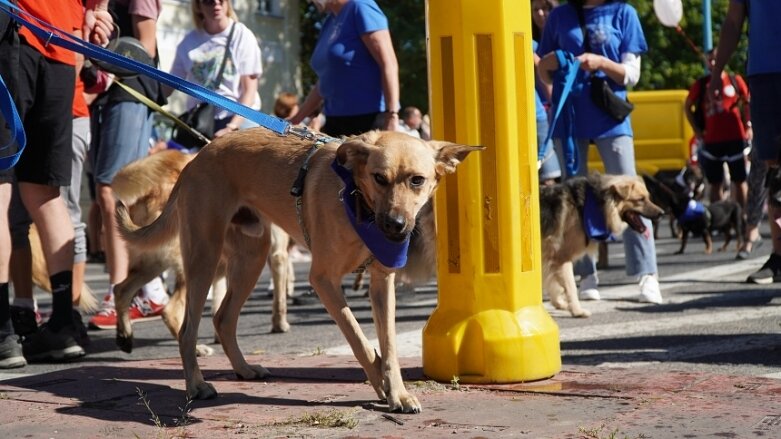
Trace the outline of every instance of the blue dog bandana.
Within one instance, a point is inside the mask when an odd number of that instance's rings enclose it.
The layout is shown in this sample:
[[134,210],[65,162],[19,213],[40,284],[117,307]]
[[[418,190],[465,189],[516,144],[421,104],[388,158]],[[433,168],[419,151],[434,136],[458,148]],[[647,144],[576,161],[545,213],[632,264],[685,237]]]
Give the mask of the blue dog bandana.
[[703,217],[706,213],[705,206],[701,202],[694,200],[689,200],[686,207],[685,211],[678,217],[678,221],[682,223],[686,223],[692,221],[697,220]]
[[607,228],[603,208],[598,203],[591,187],[586,185],[583,215],[583,227],[587,237],[589,240],[606,241],[616,239]]
[[358,222],[356,209],[359,204],[355,194],[358,190],[350,170],[339,164],[336,158],[331,165],[335,173],[341,178],[345,185],[341,197],[348,217],[356,232],[375,258],[386,267],[393,268],[400,268],[406,266],[409,243],[409,236],[404,242],[397,242],[389,241],[380,230],[376,224],[374,212],[361,212],[361,221]]

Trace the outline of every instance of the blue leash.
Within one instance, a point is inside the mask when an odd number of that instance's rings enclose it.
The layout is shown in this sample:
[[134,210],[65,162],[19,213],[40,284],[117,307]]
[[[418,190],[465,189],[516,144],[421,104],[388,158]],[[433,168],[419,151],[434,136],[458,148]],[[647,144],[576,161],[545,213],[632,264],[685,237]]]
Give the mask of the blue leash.
[[[559,65],[560,70],[568,62],[572,67],[567,71],[562,89],[555,109],[553,118],[549,126],[548,132],[544,142],[542,148],[538,153],[538,161],[542,161],[545,157],[556,126],[562,111],[569,97],[579,73],[580,62],[570,54],[560,50],[555,52]],[[577,152],[577,148],[570,152],[573,157],[566,157],[569,166],[571,161],[578,162]],[[575,172],[578,166],[575,166]]]
[[0,170],[6,170],[16,165],[26,145],[26,136],[23,125],[7,87],[0,75],[0,110],[3,116],[8,123],[11,134],[11,138],[9,143],[0,147],[0,151],[8,148],[16,142],[19,146],[18,151],[12,155],[0,158]]
[[[145,75],[182,92],[246,118],[280,135],[285,135],[291,132],[289,122],[252,109],[194,83],[189,82],[170,74],[136,61],[114,53],[101,47],[78,38],[27,13],[7,0],[0,0],[0,10],[19,22],[48,44],[53,44],[84,55],[86,57],[104,61]],[[4,116],[9,120],[4,111]]]

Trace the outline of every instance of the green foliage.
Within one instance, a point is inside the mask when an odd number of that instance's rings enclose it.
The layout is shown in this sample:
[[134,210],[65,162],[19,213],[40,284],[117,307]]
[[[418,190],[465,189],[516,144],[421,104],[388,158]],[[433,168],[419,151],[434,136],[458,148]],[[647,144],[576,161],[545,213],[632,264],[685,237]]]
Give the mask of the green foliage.
[[[628,0],[637,9],[649,47],[648,53],[643,56],[641,79],[635,90],[681,89],[689,87],[694,80],[705,73],[702,58],[691,48],[683,34],[662,25],[655,16],[653,9],[653,0]],[[424,113],[428,111],[428,93],[425,30],[425,0],[377,0],[378,4],[389,19],[391,33],[399,64],[399,76],[402,106],[414,105],[420,108]],[[301,56],[304,90],[305,94],[317,80],[309,66],[309,60],[319,32],[319,25],[324,17],[315,10],[314,6],[305,1],[300,1],[302,35]],[[701,48],[703,35],[702,0],[683,0],[684,12],[680,27],[693,43]],[[712,0],[712,30],[714,47],[718,42],[718,34],[730,0]],[[743,38],[729,65],[732,71],[743,73],[746,57],[746,38]]]

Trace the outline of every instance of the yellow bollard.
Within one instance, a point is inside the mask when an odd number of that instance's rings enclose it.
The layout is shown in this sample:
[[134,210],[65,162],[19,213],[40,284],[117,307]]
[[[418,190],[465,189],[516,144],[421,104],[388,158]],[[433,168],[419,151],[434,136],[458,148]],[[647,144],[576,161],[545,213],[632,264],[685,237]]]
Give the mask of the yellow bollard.
[[542,305],[540,238],[531,22],[529,1],[517,0],[426,0],[431,112],[435,138],[485,146],[486,150],[464,162],[457,173],[444,180],[436,198],[439,304],[423,329],[423,370],[426,375],[439,381],[449,381],[456,377],[463,383],[494,383],[528,381],[551,377],[561,369],[558,327]]

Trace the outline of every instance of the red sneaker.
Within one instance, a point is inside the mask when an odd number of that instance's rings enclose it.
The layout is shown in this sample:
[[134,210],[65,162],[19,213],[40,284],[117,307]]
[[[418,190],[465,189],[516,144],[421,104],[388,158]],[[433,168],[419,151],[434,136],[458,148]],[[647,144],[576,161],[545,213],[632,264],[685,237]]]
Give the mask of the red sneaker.
[[[140,299],[137,295],[133,300],[129,311],[129,315],[132,322],[137,322],[150,320],[160,318],[167,303],[157,303],[148,299]],[[111,303],[105,302],[101,311],[90,319],[89,324],[91,329],[112,329],[116,328],[117,314],[112,301]]]

